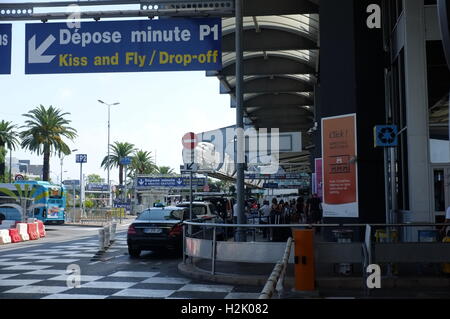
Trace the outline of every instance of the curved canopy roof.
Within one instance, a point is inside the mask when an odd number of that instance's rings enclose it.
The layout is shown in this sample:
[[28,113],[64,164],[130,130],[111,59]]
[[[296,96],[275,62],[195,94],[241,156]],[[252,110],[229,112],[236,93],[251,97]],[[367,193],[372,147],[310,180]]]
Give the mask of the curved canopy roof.
[[[311,139],[307,132],[314,127],[314,87],[318,73],[319,47],[319,26],[318,1],[298,0],[284,0],[267,5],[267,1],[263,1],[265,6],[260,7],[258,15],[251,15],[251,10],[244,10],[243,28],[244,30],[243,41],[244,59],[243,63],[244,79],[243,89],[244,93],[244,106],[246,122],[257,128],[279,128],[281,132],[302,132],[304,152],[280,154],[280,160],[285,171],[292,172],[310,172],[310,159],[308,150],[311,146]],[[222,52],[223,69],[219,72],[207,72],[207,76],[215,76],[219,78],[221,93],[231,95],[231,107],[235,107],[235,88],[236,84],[235,71],[236,56],[235,51],[235,18],[223,18],[222,29]],[[277,4],[282,8],[282,15],[273,15]]]

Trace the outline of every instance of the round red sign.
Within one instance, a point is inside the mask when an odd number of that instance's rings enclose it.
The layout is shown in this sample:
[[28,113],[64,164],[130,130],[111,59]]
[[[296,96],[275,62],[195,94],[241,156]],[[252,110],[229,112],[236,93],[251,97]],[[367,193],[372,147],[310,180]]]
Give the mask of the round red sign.
[[195,149],[195,148],[198,144],[197,134],[191,132],[186,134],[185,134],[182,139],[182,143],[184,148],[190,150]]

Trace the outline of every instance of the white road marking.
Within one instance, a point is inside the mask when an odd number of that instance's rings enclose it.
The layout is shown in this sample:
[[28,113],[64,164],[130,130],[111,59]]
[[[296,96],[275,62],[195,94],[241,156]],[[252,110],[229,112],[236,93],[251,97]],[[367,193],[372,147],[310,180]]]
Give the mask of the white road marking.
[[0,281],[0,286],[24,286],[28,285],[42,281],[43,280],[29,280],[15,279],[17,280],[9,279],[5,279]]
[[157,277],[153,277],[148,279],[140,283],[157,284],[187,284],[192,281],[191,280],[183,278],[173,278]]
[[40,263],[69,263],[73,263],[77,261],[79,261],[79,259],[50,259],[48,260],[39,260],[35,262]]
[[66,287],[52,286],[23,286],[21,287],[15,288],[11,290],[9,290],[3,293],[13,293],[32,294],[53,294],[60,293],[68,290],[73,288]]
[[[81,275],[80,280],[82,282],[89,282],[97,280],[104,278],[104,276],[97,276]],[[58,281],[67,281],[67,279],[72,275],[65,273],[45,280]]]
[[46,270],[37,270],[25,273],[23,274],[28,275],[60,275],[68,273],[66,272],[68,271],[64,270],[48,269]]
[[47,266],[33,265],[19,265],[17,266],[13,266],[4,268],[3,270],[40,270],[48,268],[52,267],[51,266]]
[[177,291],[175,290],[158,290],[138,289],[124,289],[112,295],[112,296],[129,297],[137,297],[156,298],[165,298]]
[[201,292],[225,292],[229,293],[233,290],[234,286],[220,285],[209,285],[193,284],[189,284],[179,289],[178,291],[182,291]]
[[103,295],[96,295],[78,294],[54,294],[47,296],[40,299],[104,299],[108,297],[109,296]]
[[139,284],[135,282],[115,282],[97,281],[94,281],[81,285],[82,288],[93,288],[114,289],[124,289],[129,288],[134,285]]
[[124,271],[120,271],[109,275],[109,277],[146,277],[150,278],[160,273],[158,272],[142,272]]

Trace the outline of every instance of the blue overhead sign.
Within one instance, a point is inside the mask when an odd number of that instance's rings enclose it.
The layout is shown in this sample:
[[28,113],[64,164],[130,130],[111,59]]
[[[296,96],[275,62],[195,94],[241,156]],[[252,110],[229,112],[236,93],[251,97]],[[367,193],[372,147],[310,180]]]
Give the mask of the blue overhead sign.
[[0,74],[11,74],[11,42],[12,38],[11,29],[12,24],[0,24]]
[[145,20],[92,22],[80,22],[80,28],[74,28],[73,24],[61,23],[39,23],[26,25],[26,53],[25,74],[77,73],[120,72],[167,71],[202,70],[220,70],[222,66],[221,55],[221,18],[213,18],[177,19]]
[[[145,177],[139,178],[138,176],[137,181],[137,188],[185,188],[190,187],[190,177],[150,177],[152,178]],[[192,178],[192,183],[193,187],[202,187],[206,185],[206,178]]]

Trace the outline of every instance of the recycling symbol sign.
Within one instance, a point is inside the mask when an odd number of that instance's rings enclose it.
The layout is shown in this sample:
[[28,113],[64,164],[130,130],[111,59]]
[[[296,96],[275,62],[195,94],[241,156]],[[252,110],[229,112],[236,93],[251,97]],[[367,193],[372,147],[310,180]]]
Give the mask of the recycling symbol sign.
[[374,131],[375,143],[375,147],[394,147],[398,146],[398,130],[397,126],[393,125],[381,125],[375,127]]

